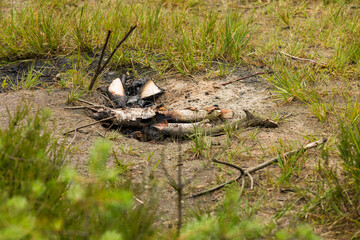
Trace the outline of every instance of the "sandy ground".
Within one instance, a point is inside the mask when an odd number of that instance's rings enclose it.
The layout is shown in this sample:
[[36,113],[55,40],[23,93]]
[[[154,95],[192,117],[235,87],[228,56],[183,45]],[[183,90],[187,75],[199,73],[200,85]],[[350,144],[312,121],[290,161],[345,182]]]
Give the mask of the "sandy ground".
[[[244,168],[251,167],[273,157],[281,141],[287,144],[291,142],[293,147],[297,147],[308,142],[303,136],[313,136],[316,140],[325,134],[319,121],[300,102],[278,103],[272,98],[270,85],[260,75],[222,87],[220,83],[253,73],[250,69],[243,68],[226,78],[209,80],[200,76],[190,80],[175,78],[160,81],[156,81],[159,86],[167,91],[158,99],[158,103],[162,103],[169,109],[180,109],[188,107],[202,108],[216,104],[221,108],[228,108],[233,110],[236,118],[244,116],[242,109],[246,108],[257,114],[266,118],[275,119],[283,115],[292,114],[287,119],[279,124],[279,128],[273,129],[260,129],[252,128],[241,130],[236,137],[232,137],[229,148],[235,153],[231,156],[225,154],[222,161],[227,161],[232,158],[233,163]],[[135,139],[126,137],[115,131],[109,131],[97,124],[70,134],[66,140],[70,146],[74,148],[74,154],[68,162],[81,173],[86,174],[86,165],[89,150],[97,138],[109,137],[114,144],[114,149],[118,158],[129,164],[128,171],[125,177],[131,178],[136,197],[145,202],[152,192],[158,203],[163,222],[169,225],[176,224],[176,191],[169,185],[164,170],[172,176],[176,178],[177,160],[179,154],[183,156],[183,179],[188,182],[192,180],[184,189],[186,195],[198,192],[235,177],[236,173],[233,169],[223,166],[219,167],[212,163],[204,157],[194,158],[190,150],[192,141],[174,142],[170,139],[160,143],[148,142],[140,142]],[[75,110],[65,109],[69,90],[56,89],[50,90],[23,90],[12,92],[0,93],[0,123],[2,127],[6,127],[8,117],[6,108],[13,112],[18,104],[31,103],[34,109],[39,107],[50,109],[52,113],[51,124],[56,127],[55,134],[62,137],[63,133],[75,127],[95,121],[82,110]],[[247,182],[246,187],[249,204],[254,204],[259,201],[257,196],[260,192],[266,195],[267,200],[262,202],[261,210],[256,214],[262,217],[274,216],[278,209],[287,204],[294,198],[294,193],[290,191],[281,191],[269,182],[269,177],[276,178],[280,173],[279,168],[273,165],[254,174],[255,183],[254,190],[250,190]],[[214,208],[225,193],[221,190],[200,198],[184,200],[184,208],[186,213],[195,208]],[[306,174],[311,171],[311,167],[317,160],[317,150],[310,150],[303,170]],[[226,136],[212,137],[215,148],[226,144]],[[96,101],[96,94],[92,96],[82,96],[91,101]],[[114,157],[109,158],[109,165],[114,165]],[[290,218],[279,223],[287,225]],[[155,167],[159,158],[161,163]],[[322,229],[315,230],[321,234]],[[152,158],[148,159],[153,152]]]

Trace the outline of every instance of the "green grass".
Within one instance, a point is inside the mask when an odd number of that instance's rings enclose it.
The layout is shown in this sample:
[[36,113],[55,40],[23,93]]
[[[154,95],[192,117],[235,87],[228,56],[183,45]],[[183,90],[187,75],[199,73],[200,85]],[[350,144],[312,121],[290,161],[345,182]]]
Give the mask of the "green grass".
[[64,2],[53,1],[59,6],[50,8],[49,3],[29,1],[24,8],[11,10],[0,22],[3,30],[1,34],[0,59],[11,60],[38,57],[45,57],[63,53],[71,53],[75,51],[88,52],[97,52],[101,47],[108,29],[114,30],[109,50],[112,50],[129,26],[138,23],[139,27],[133,35],[114,57],[114,65],[128,64],[133,61],[160,69],[173,68],[184,74],[190,74],[211,66],[215,59],[241,61],[242,55],[248,51],[247,45],[251,37],[250,21],[234,11],[219,15],[213,10],[203,16],[194,11],[203,8],[197,4],[188,8],[167,7],[165,3],[160,1],[146,4],[106,1],[102,3],[88,4],[75,1],[74,5]]
[[1,228],[0,239],[37,239],[41,238],[50,239],[82,239],[88,236],[99,238],[106,236],[121,237],[121,239],[140,239],[149,238],[154,235],[155,229],[153,225],[156,218],[154,211],[147,203],[135,208],[131,192],[121,185],[118,175],[122,170],[117,168],[107,168],[106,163],[113,144],[107,140],[98,140],[90,152],[88,163],[88,177],[79,175],[74,169],[66,165],[64,161],[69,151],[66,147],[66,142],[55,138],[46,123],[50,115],[48,111],[37,111],[32,114],[30,106],[24,104],[10,116],[8,127],[0,130],[0,168],[1,174],[0,193],[0,224]]

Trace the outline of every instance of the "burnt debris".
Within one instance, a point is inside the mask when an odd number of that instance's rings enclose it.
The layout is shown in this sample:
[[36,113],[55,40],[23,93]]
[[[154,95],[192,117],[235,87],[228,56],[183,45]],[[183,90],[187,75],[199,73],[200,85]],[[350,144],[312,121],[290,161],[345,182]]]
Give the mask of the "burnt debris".
[[158,87],[151,79],[147,79],[143,78],[134,80],[132,79],[127,79],[125,75],[121,78],[123,79],[117,78],[106,88],[101,90],[106,93],[113,102],[116,108],[130,108],[137,107],[144,108],[152,106],[155,104],[155,99],[160,95],[164,93],[164,90]]

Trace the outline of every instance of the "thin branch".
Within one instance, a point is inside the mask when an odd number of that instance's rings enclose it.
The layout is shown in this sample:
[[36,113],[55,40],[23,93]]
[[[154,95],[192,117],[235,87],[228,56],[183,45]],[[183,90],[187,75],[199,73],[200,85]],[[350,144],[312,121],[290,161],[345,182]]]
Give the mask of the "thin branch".
[[[257,171],[275,163],[279,160],[280,156],[277,156],[257,166],[250,168],[249,168],[242,174],[237,178],[235,180],[231,180],[220,185],[214,187],[208,190],[207,190],[188,196],[188,198],[193,198],[201,196],[215,191],[229,184],[236,182],[245,175],[253,173]],[[317,141],[313,142],[312,142],[297,150],[292,151],[288,152],[283,155],[283,158],[286,158],[292,155],[304,152],[309,149],[314,148],[325,143],[326,143],[327,139],[323,138]],[[230,163],[226,163],[226,165],[231,166],[237,169],[239,169],[240,168]]]
[[250,187],[251,190],[253,190],[254,181],[252,175],[247,171],[245,171],[245,174],[249,177],[251,186]]
[[144,202],[140,200],[140,199],[135,196],[132,197],[138,202],[143,205],[144,203]]
[[292,113],[288,113],[288,114],[285,115],[285,114],[281,116],[277,122],[278,123],[282,122],[283,121],[293,115]]
[[86,106],[75,106],[71,107],[64,107],[64,109],[84,109],[89,107]]
[[229,166],[238,170],[241,174],[241,175],[245,174],[245,171],[241,168],[240,167],[230,163],[226,162],[224,162],[216,160],[212,160],[213,162]]
[[78,101],[85,103],[86,103],[93,106],[93,107],[97,107],[108,108],[106,106],[93,103],[89,101],[87,101],[83,99],[78,99]]
[[179,238],[182,224],[182,207],[183,189],[184,185],[182,182],[182,164],[183,166],[182,159],[182,151],[181,144],[178,144],[178,174],[177,193],[178,197],[177,201],[178,213],[177,235]]
[[222,83],[220,84],[223,86],[227,86],[225,85],[231,84],[235,82],[249,78],[254,76],[269,73],[267,72],[258,72],[256,73],[255,73],[251,75],[246,76],[238,78],[237,79]]
[[111,54],[102,67],[101,66],[100,72],[102,72],[109,62],[117,50],[122,44],[136,28],[138,26],[137,24],[135,25],[130,27],[130,30],[128,32],[124,37],[118,44]]
[[97,78],[101,71],[100,72],[101,64],[102,60],[108,43],[110,35],[111,35],[112,32],[109,28],[108,32],[105,42],[102,49],[101,55],[99,60],[98,65],[93,78],[91,81],[89,88],[89,91],[91,91],[95,83]]
[[242,184],[240,190],[241,195],[242,194],[245,186],[245,178],[242,178]]
[[96,104],[91,102],[80,98],[77,100],[84,103],[86,103],[93,106],[98,105]]
[[291,55],[282,51],[280,51],[280,53],[293,59],[301,61],[307,61],[317,64],[326,65],[326,63],[324,62],[314,60],[310,59],[302,58]]
[[89,124],[84,125],[76,128],[65,133],[62,135],[65,135],[78,130],[89,126],[95,125],[95,124],[103,122],[117,118],[115,117],[117,116],[113,116],[111,117],[105,118],[94,122]]
[[129,36],[137,26],[137,24],[135,25],[130,27],[130,29],[124,37],[118,44],[115,48],[111,53],[110,55],[103,65],[99,70],[97,73],[96,78],[93,79],[89,87],[89,91],[90,91],[95,83],[97,76],[101,74],[101,73],[105,68],[110,61],[113,56],[118,49],[122,44]]
[[231,183],[236,182],[245,174],[245,171],[239,167],[233,164],[227,162],[223,162],[215,160],[213,160],[213,162],[226,165],[234,168],[240,171],[240,175],[235,179],[229,181],[214,187],[208,190],[203,191],[189,196],[186,198],[193,198],[201,196],[205,194],[210,193],[222,188],[223,187]]

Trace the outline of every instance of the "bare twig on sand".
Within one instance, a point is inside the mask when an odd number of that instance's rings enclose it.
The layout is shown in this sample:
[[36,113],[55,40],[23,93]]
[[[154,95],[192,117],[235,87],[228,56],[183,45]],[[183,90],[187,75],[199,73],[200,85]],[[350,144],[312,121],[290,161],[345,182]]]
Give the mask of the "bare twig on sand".
[[88,104],[94,107],[97,107],[106,108],[106,106],[93,103],[89,101],[82,99],[78,99],[78,101]]
[[74,106],[70,107],[64,107],[64,109],[84,109],[89,107],[86,106]]
[[[235,179],[231,180],[220,185],[214,187],[210,189],[188,196],[188,198],[193,198],[201,196],[215,191],[229,184],[236,182],[245,175],[247,175],[252,179],[248,174],[254,173],[255,172],[266,167],[275,163],[279,160],[280,156],[277,156],[257,166],[250,168],[249,167],[244,173],[240,174],[240,176]],[[303,148],[285,153],[285,154],[281,157],[286,158],[292,155],[304,152],[309,149],[314,148],[325,143],[326,143],[327,139],[323,138],[319,140],[308,144],[303,147]],[[240,168],[232,164],[226,163],[226,165],[233,167],[239,170]],[[253,180],[250,181],[253,182]],[[250,184],[253,185],[253,183]],[[244,186],[244,181],[243,184]]]
[[79,105],[81,106],[66,107],[63,108],[66,109],[74,110],[79,109],[89,109],[93,111],[97,111],[98,110],[94,107],[99,107],[101,106],[96,106],[88,107],[90,106],[85,106]]
[[110,120],[112,120],[117,117],[113,116],[111,117],[105,118],[94,122],[89,124],[84,125],[76,128],[65,133],[63,134],[66,135],[70,133],[86,127],[90,126],[103,122]]
[[238,78],[237,79],[222,83],[220,84],[223,86],[227,86],[225,85],[231,84],[235,82],[249,78],[257,75],[265,74],[268,72],[258,72],[250,75]]
[[280,51],[280,53],[293,59],[301,61],[306,61],[311,62],[317,64],[326,65],[326,63],[325,62],[317,61],[315,60],[302,58],[291,55],[282,51]]
[[[138,25],[133,25],[135,26],[131,26],[130,29],[124,37],[118,44],[115,48],[111,53],[110,55],[103,65],[95,74],[94,78],[93,78],[89,87],[89,91],[91,91],[95,83],[97,78],[105,68],[115,53],[122,44],[129,36],[137,26]],[[108,32],[108,36],[110,35]],[[105,47],[106,47],[105,43],[104,46]],[[108,41],[108,38],[107,39]]]
[[216,160],[213,160],[213,162],[223,164],[234,168],[240,171],[240,175],[235,179],[219,185],[212,188],[196,194],[191,195],[186,198],[193,198],[201,196],[205,194],[210,193],[222,188],[223,187],[233,182],[236,182],[241,179],[244,174],[246,173],[244,170],[237,166],[233,164],[225,162],[221,162]]

